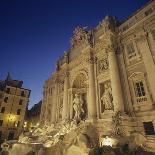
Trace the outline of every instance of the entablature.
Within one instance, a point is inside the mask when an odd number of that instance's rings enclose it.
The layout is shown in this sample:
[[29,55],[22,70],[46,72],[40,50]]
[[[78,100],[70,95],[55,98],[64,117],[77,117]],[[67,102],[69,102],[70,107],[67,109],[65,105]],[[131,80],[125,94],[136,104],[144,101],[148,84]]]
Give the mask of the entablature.
[[153,0],[149,2],[144,6],[140,9],[138,10],[132,15],[123,22],[119,27],[119,31],[121,32],[125,32],[127,31],[132,27],[138,23],[139,23],[143,20],[144,20],[154,13],[155,11],[155,1]]

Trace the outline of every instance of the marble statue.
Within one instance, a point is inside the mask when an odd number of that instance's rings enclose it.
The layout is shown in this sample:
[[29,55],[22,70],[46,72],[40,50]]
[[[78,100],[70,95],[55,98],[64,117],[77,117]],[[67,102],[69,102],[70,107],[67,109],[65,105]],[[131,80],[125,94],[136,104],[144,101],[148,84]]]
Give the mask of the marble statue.
[[74,118],[79,119],[81,114],[81,113],[85,112],[84,111],[82,107],[83,102],[80,98],[78,94],[75,94],[75,97],[73,101],[73,106],[75,113],[75,114]]
[[107,110],[111,110],[113,107],[112,100],[113,102],[112,93],[112,92],[110,84],[106,83],[104,86],[105,91],[104,92],[101,98],[102,103],[103,101],[104,109]]

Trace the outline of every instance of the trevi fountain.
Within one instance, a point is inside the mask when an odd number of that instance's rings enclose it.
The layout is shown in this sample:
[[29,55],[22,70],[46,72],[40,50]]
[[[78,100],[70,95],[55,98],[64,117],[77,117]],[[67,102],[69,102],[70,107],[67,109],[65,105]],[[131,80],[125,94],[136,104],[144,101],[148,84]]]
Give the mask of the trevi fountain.
[[29,132],[25,132],[21,134],[18,141],[14,142],[4,142],[2,145],[3,151],[8,151],[10,155],[33,155],[34,153],[38,155],[94,155],[98,154],[109,155],[125,154],[126,151],[141,149],[151,152],[155,152],[155,98],[155,10],[155,1],[151,0],[145,6],[138,10],[123,22],[119,22],[114,16],[107,16],[94,28],[90,30],[86,27],[76,27],[70,41],[70,47],[58,60],[56,64],[56,69],[44,83],[43,101],[40,117],[40,123]]

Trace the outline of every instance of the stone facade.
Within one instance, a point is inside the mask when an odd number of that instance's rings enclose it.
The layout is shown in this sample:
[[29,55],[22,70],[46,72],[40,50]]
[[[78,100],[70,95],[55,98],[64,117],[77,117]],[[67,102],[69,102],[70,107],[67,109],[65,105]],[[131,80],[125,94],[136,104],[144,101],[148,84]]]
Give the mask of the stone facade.
[[[115,17],[107,16],[92,30],[87,30],[87,28],[79,27],[75,28],[71,42],[71,47],[57,62],[56,70],[44,84],[44,89],[43,102],[40,119],[42,124],[47,123],[56,124],[67,120],[71,120],[77,117],[88,122],[92,122],[98,133],[98,139],[106,135],[120,135],[131,136],[134,132],[143,135],[146,139],[146,145],[155,148],[155,130],[154,132],[155,124],[155,1],[151,1],[136,12],[122,23],[118,22]],[[79,103],[81,105],[77,107],[75,103]],[[78,98],[75,102],[76,96],[78,94]]]

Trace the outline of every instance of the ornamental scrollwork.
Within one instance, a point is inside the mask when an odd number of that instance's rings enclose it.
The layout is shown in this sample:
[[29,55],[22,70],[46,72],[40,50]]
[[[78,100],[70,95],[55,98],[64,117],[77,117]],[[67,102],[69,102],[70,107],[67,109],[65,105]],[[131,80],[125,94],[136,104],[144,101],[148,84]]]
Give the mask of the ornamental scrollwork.
[[122,114],[119,110],[118,112],[116,112],[112,118],[112,122],[114,127],[114,135],[119,135],[120,136],[124,135],[124,131],[122,125]]
[[106,59],[101,59],[103,60],[99,60],[98,63],[98,70],[100,74],[102,72],[108,70],[109,66],[108,60]]

